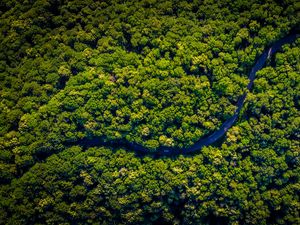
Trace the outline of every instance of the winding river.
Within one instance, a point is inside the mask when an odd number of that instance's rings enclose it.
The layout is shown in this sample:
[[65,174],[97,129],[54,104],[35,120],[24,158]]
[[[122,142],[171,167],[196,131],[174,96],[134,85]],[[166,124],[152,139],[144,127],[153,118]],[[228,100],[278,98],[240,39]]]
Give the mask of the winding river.
[[[147,154],[151,154],[157,156],[170,156],[175,155],[192,153],[201,150],[205,146],[211,145],[220,139],[233,125],[236,121],[239,115],[245,101],[247,95],[247,91],[239,97],[237,103],[237,107],[235,111],[233,116],[226,120],[219,129],[215,131],[207,137],[200,138],[195,144],[191,146],[186,148],[166,147],[160,147],[154,151],[143,146],[139,144],[130,142],[126,140],[121,140],[109,142],[104,142],[98,137],[94,137],[91,139],[86,138],[78,141],[77,140],[76,144],[86,147],[103,146],[107,146],[122,147],[130,149],[138,153]],[[271,47],[267,48],[260,56],[257,60],[254,66],[253,66],[249,75],[249,82],[247,86],[248,92],[252,88],[256,73],[263,67],[267,59],[280,49],[283,44],[292,43],[300,34],[290,34],[274,43]]]

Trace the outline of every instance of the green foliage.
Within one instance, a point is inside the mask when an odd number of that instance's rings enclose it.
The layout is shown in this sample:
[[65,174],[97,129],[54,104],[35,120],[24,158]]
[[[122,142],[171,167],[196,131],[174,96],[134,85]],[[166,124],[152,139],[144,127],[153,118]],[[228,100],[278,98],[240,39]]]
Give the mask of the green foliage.
[[268,65],[257,73],[252,92],[248,95],[237,124],[229,130],[223,140],[213,146],[205,147],[196,155],[165,158],[140,157],[126,149],[111,149],[106,147],[88,148],[73,145],[83,139],[96,137],[105,142],[126,140],[143,145],[153,152],[163,146],[180,148],[190,146],[202,137],[219,128],[226,119],[233,115],[238,97],[245,92],[248,82],[247,75],[264,48],[285,35],[300,23],[297,13],[298,1],[267,1],[263,3],[255,0],[221,1],[178,1],[148,0],[138,1],[48,0],[26,1],[5,0],[0,3],[0,224],[283,224],[299,224],[299,206],[300,92],[300,41],[284,46],[283,50],[267,61]]

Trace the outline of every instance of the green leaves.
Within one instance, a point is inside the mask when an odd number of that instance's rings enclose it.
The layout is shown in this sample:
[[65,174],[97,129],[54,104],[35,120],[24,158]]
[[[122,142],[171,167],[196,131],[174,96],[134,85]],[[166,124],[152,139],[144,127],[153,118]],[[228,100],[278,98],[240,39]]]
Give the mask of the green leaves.
[[300,123],[299,70],[299,40],[294,44],[284,46],[283,51],[268,59],[268,66],[257,73],[252,93],[248,95],[237,124],[229,130],[222,140],[193,155],[168,158],[137,157],[130,149],[84,148],[72,145],[88,139],[119,143],[123,139],[143,145],[153,153],[161,147],[186,147],[219,128],[224,121],[234,114],[238,97],[245,92],[248,83],[247,74],[264,48],[287,33],[299,23],[296,1],[204,1],[169,1],[157,0],[125,1],[121,0],[99,1],[86,0],[54,1],[43,0],[18,2],[5,0],[0,3],[0,216],[0,223],[13,224],[226,224],[299,224],[299,127]]

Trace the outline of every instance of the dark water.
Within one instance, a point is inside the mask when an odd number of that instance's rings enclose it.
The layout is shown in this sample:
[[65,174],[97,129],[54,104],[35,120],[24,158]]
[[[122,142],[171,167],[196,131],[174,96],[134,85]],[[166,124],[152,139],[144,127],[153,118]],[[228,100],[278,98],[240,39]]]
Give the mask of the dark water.
[[[237,108],[234,113],[234,115],[225,121],[220,128],[208,136],[200,139],[193,145],[187,148],[165,147],[161,147],[155,150],[155,151],[148,149],[141,145],[124,140],[113,141],[109,142],[105,142],[99,137],[86,138],[78,141],[74,143],[85,147],[103,146],[112,147],[121,147],[128,148],[138,153],[145,154],[151,154],[157,156],[169,156],[181,154],[186,154],[195,152],[201,150],[205,146],[211,145],[217,141],[224,136],[228,129],[231,128],[236,121],[243,106],[247,94],[246,92],[241,96],[240,96],[237,102]],[[249,82],[246,88],[250,91],[253,85],[256,73],[258,71],[263,67],[267,59],[280,49],[283,44],[292,43],[300,34],[291,34],[281,39],[276,42],[270,47],[265,50],[260,56],[257,60],[254,66],[253,66],[249,75]]]

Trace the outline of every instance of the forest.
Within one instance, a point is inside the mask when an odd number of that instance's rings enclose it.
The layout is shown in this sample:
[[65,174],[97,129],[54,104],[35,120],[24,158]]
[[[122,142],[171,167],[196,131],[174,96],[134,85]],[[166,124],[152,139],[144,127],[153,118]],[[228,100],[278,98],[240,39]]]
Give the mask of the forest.
[[[248,90],[249,75],[259,57],[275,43],[290,34],[300,34],[300,5],[298,0],[201,0],[36,0],[0,0],[0,224],[71,224],[132,224],[163,225],[210,224],[253,225],[300,224],[300,35],[290,43],[285,43],[275,54],[269,54],[264,66],[256,73],[253,86]],[[221,139],[190,154],[172,155],[172,149],[186,149],[219,129],[236,112],[239,99],[244,93],[248,93],[235,122]],[[148,152],[140,154],[129,146],[124,146],[125,141],[144,147]],[[170,156],[159,155],[161,148],[171,149]]]

